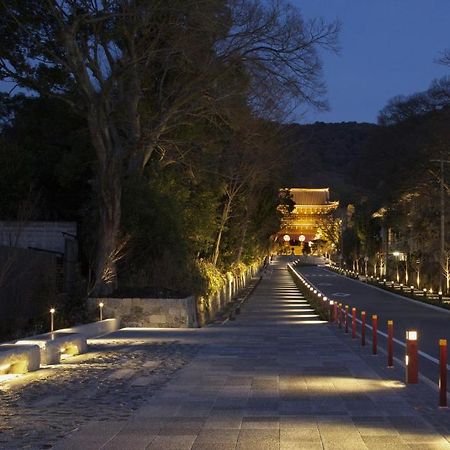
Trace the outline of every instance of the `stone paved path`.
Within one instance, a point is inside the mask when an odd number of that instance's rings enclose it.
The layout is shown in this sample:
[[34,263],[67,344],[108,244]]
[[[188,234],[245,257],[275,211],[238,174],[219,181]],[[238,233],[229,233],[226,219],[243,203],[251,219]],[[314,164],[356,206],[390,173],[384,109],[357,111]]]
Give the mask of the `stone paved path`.
[[[250,450],[279,449],[439,449],[449,448],[450,429],[443,425],[439,433],[426,416],[428,406],[410,402],[415,395],[425,402],[433,392],[424,386],[407,386],[398,380],[382,378],[374,368],[375,360],[363,357],[328,325],[319,321],[297,290],[283,263],[272,266],[236,321],[199,330],[123,330],[110,337],[116,341],[136,338],[150,343],[177,341],[187,346],[200,346],[197,354],[129,418],[100,421],[94,419],[58,442],[56,449],[134,449],[180,449],[205,450],[246,449]],[[435,414],[444,423],[450,423],[448,412],[436,410]],[[114,394],[110,394],[109,402],[114,403]]]

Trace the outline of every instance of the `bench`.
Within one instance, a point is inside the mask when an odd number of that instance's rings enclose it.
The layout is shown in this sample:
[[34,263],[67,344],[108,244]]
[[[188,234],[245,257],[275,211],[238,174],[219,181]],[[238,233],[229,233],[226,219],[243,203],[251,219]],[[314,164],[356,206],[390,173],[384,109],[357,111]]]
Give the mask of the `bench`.
[[40,348],[36,345],[27,345],[3,344],[0,347],[0,374],[21,374],[39,369],[41,360],[40,359]]
[[85,353],[87,350],[87,346],[86,337],[80,334],[60,331],[53,332],[39,335],[17,341],[15,345],[19,345],[24,346],[28,345],[39,346],[41,358],[41,363],[47,365],[60,363],[61,359],[67,356]]

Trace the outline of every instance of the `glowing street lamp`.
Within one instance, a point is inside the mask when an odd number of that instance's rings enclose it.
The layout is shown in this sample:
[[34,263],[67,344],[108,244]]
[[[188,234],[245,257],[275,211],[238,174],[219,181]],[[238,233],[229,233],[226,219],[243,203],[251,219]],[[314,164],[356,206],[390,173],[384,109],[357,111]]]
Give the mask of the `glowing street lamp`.
[[99,317],[101,322],[103,319],[103,315],[102,310],[103,312],[104,303],[102,302],[100,302],[98,306],[99,306]]
[[56,311],[55,308],[52,307],[50,310],[50,331],[53,332],[54,330],[54,315]]

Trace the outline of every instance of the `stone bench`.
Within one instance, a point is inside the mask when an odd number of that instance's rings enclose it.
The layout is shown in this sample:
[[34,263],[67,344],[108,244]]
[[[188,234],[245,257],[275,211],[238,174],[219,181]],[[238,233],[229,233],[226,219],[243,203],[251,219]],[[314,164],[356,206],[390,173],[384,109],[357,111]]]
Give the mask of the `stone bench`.
[[16,342],[16,345],[36,345],[40,348],[41,364],[49,365],[50,364],[59,364],[62,357],[84,353],[87,351],[87,346],[86,337],[80,334],[60,331],[53,332],[30,337]]
[[36,345],[27,345],[3,344],[0,347],[0,374],[21,374],[39,369],[41,360],[40,357],[40,348]]

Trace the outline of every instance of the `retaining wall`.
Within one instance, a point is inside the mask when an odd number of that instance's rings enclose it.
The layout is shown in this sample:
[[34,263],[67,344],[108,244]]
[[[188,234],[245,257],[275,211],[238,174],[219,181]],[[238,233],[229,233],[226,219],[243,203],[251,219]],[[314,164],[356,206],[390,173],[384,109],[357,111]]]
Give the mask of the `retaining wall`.
[[88,304],[91,311],[98,310],[98,305],[101,301],[104,305],[103,310],[104,317],[111,317],[120,320],[121,326],[128,327],[157,327],[166,328],[179,327],[184,328],[197,326],[196,307],[196,300],[194,296],[179,299],[153,298],[92,298],[88,299]]

